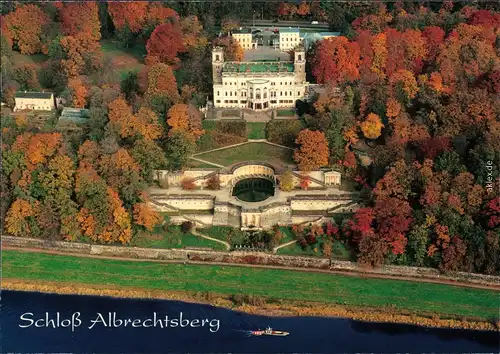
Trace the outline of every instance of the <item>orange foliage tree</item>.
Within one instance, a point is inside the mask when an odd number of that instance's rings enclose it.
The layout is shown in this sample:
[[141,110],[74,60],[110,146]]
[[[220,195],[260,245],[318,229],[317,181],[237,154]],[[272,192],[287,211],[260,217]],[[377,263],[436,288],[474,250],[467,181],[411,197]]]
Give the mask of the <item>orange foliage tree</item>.
[[133,208],[134,220],[135,224],[143,226],[150,231],[157,225],[161,222],[161,217],[156,211],[152,210],[150,206],[147,203],[144,202],[140,203],[136,203]]
[[78,38],[70,36],[66,36],[61,38],[59,42],[63,56],[60,63],[63,70],[67,78],[75,77],[82,73],[86,64],[85,58],[90,59],[93,66],[97,68],[100,64],[101,53],[99,51],[99,43],[82,37]]
[[123,98],[119,97],[113,101],[108,104],[108,114],[109,122],[116,128],[118,132],[121,137],[126,137],[133,136],[134,134],[133,113],[131,108]]
[[144,107],[140,108],[136,115],[133,115],[132,109],[123,98],[119,97],[113,101],[108,105],[108,117],[111,124],[122,138],[133,137],[137,135],[140,135],[146,139],[151,140],[157,139],[162,133],[162,129],[159,123],[156,115],[151,109]]
[[159,123],[158,118],[155,112],[150,109],[145,107],[141,107],[135,116],[134,124],[136,125],[136,131],[146,139],[151,141],[160,137],[162,133],[162,128]]
[[376,139],[380,136],[382,128],[384,127],[379,116],[378,115],[374,113],[370,113],[366,118],[360,125],[362,131],[365,137],[369,139]]
[[298,7],[297,8],[297,14],[301,16],[306,16],[310,14],[311,9],[309,4],[305,1],[301,1]]
[[167,115],[167,123],[170,127],[172,132],[184,131],[191,137],[196,141],[204,132],[201,126],[201,116],[195,107],[185,104],[175,104],[168,110]]
[[71,78],[68,83],[68,87],[70,94],[72,98],[72,106],[76,108],[84,108],[87,101],[88,91],[82,81],[78,78]]
[[329,154],[329,149],[327,140],[324,133],[320,131],[313,131],[306,129],[300,132],[297,137],[295,143],[301,146],[294,152],[294,159],[301,171],[311,171],[328,164]]
[[320,42],[317,47],[312,62],[312,72],[316,79],[320,83],[336,84],[345,80],[350,81],[359,79],[360,51],[359,45],[355,42],[350,42],[346,37],[340,36],[339,37],[329,38]]
[[37,5],[31,4],[21,5],[16,7],[16,10],[6,15],[2,22],[2,31],[11,45],[17,46],[22,54],[34,54],[42,51],[44,36],[45,35],[44,30],[45,26],[49,24],[50,20],[46,13]]

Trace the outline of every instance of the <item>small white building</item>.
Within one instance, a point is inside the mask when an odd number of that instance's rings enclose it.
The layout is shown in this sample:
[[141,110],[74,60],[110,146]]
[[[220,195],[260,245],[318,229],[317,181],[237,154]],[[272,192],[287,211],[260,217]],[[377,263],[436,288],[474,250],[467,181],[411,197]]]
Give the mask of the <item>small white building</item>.
[[252,48],[256,47],[256,42],[254,46],[254,44],[252,40],[252,36],[251,29],[240,29],[242,28],[232,31],[232,38],[236,40],[244,50],[252,49]]
[[14,111],[31,110],[50,111],[56,109],[55,99],[53,93],[49,92],[31,92],[26,91],[22,92],[16,92],[15,97],[15,104]]
[[300,31],[299,28],[292,28],[288,29],[280,29],[279,32],[279,49],[283,51],[287,51],[295,48],[301,45]]

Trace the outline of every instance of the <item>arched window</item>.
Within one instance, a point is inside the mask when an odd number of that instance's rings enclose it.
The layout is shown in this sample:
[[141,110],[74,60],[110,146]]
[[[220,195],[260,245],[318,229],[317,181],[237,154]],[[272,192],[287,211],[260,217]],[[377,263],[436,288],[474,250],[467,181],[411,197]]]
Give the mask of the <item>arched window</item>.
[[219,61],[220,59],[220,57],[217,53],[216,57],[216,61]]
[[260,88],[257,88],[256,91],[256,99],[260,99],[261,97],[261,92]]
[[302,57],[300,53],[298,56],[298,61],[301,61],[302,59]]

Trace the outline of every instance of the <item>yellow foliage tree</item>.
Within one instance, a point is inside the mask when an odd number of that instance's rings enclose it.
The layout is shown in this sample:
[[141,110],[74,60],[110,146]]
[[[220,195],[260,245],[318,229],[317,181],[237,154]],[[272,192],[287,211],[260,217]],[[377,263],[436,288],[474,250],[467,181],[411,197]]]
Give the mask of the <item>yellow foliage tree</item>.
[[174,104],[169,110],[167,114],[167,123],[170,127],[172,132],[177,132],[181,131],[186,132],[189,136],[195,140],[197,140],[204,132],[201,126],[201,117],[198,111],[193,107],[186,104]]
[[382,128],[384,127],[379,116],[378,115],[374,113],[369,113],[364,122],[362,122],[360,126],[363,133],[366,138],[371,139],[376,139],[380,136]]
[[280,176],[279,181],[279,186],[282,191],[284,191],[288,192],[293,190],[294,188],[294,179],[293,175],[290,170],[287,170]]

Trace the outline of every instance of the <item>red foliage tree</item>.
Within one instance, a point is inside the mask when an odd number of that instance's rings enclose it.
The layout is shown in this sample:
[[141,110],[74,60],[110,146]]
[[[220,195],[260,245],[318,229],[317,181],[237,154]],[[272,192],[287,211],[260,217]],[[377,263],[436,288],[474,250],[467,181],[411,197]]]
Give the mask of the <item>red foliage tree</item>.
[[86,1],[84,2],[80,2],[62,3],[59,7],[59,15],[61,24],[61,28],[64,34],[68,36],[72,36],[79,39],[84,39],[94,41],[99,41],[101,37],[100,28],[100,23],[97,3],[94,1]]
[[127,25],[132,33],[139,33],[143,27],[146,20],[147,9],[148,7],[148,2],[142,2],[136,1],[134,2],[112,2],[108,3],[108,11],[113,22],[114,27],[118,30],[123,30]]
[[434,160],[441,152],[446,151],[451,151],[451,143],[449,138],[444,136],[439,136],[437,137],[432,137],[418,143],[421,152],[424,154],[425,158],[430,158],[428,159]]
[[152,33],[148,41],[146,47],[149,58],[158,58],[159,61],[169,64],[173,64],[178,62],[177,54],[185,51],[182,38],[182,32],[179,24],[175,22],[174,23],[168,22],[169,23],[162,24],[156,27]]
[[427,50],[427,61],[434,61],[439,51],[439,46],[443,43],[445,38],[445,34],[444,30],[439,27],[435,26],[430,26],[423,29],[422,36],[424,37]]
[[346,37],[341,36],[325,39],[319,43],[312,61],[313,74],[319,83],[337,84],[343,81],[353,81],[359,79],[360,53],[359,45],[355,42],[350,42]]

